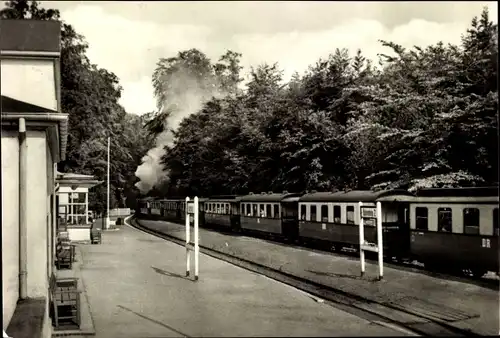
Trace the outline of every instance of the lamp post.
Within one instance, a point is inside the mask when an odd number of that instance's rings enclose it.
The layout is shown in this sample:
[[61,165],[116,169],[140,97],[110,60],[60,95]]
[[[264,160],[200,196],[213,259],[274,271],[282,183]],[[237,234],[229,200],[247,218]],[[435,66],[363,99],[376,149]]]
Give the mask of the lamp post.
[[107,203],[106,222],[106,229],[109,229],[110,225],[109,211],[110,197],[110,137],[108,137],[107,156]]

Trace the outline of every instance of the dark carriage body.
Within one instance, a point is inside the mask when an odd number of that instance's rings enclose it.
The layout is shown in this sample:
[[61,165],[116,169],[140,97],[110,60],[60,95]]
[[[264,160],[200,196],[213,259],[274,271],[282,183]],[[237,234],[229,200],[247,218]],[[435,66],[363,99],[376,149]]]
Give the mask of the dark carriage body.
[[281,202],[283,199],[298,196],[301,194],[287,193],[273,193],[251,194],[241,197],[240,205],[241,221],[241,228],[246,231],[257,232],[265,234],[273,234],[283,236],[283,226],[281,214],[282,208]]
[[[415,196],[405,190],[367,191],[355,191],[323,192],[305,194],[299,200],[299,235],[301,239],[332,243],[336,248],[345,247],[359,247],[359,230],[360,214],[359,201],[365,206],[375,207],[377,202],[381,202],[382,208],[382,219],[384,251],[387,255],[402,256],[409,252],[410,247],[409,238],[409,203]],[[365,221],[364,230],[365,241],[377,244],[376,221]]]
[[240,228],[240,196],[234,195],[225,195],[221,196],[212,196],[204,201],[205,216],[205,224],[208,226],[238,231]]
[[417,259],[432,268],[438,268],[469,269],[474,275],[481,276],[488,271],[499,272],[499,252],[498,241],[499,235],[498,212],[498,188],[483,187],[481,188],[426,189],[418,190],[415,200],[410,207],[411,254]]

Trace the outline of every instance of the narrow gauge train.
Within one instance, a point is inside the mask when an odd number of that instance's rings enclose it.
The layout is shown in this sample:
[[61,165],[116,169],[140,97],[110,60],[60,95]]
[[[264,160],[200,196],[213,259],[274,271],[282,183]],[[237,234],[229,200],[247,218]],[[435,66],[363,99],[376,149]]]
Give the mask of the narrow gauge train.
[[[417,260],[434,269],[445,266],[480,277],[488,271],[499,273],[499,258],[498,187],[478,187],[474,188],[446,188],[422,189],[413,194],[405,190],[317,192],[305,193],[265,193],[242,196],[215,196],[208,198],[200,198],[199,221],[200,226],[214,226],[227,231],[239,231],[251,234],[269,234],[287,241],[325,243],[337,250],[347,247],[358,249],[359,245],[359,225],[360,217],[359,202],[374,206],[376,202],[381,202],[384,245],[384,255],[399,260]],[[153,219],[161,219],[177,222],[185,222],[185,199],[172,199],[154,200],[149,198],[138,201],[137,217]],[[376,242],[376,228],[374,222],[365,222],[365,238],[370,242]]]

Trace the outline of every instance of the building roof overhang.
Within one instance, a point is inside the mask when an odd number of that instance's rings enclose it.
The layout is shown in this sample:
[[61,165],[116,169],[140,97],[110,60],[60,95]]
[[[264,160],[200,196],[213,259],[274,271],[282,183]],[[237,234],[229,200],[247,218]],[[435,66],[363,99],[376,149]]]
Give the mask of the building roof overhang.
[[70,187],[74,190],[77,188],[87,188],[89,189],[93,187],[103,183],[103,181],[97,180],[95,176],[91,175],[78,174],[72,173],[64,173],[56,172],[56,183],[58,183],[60,187]]

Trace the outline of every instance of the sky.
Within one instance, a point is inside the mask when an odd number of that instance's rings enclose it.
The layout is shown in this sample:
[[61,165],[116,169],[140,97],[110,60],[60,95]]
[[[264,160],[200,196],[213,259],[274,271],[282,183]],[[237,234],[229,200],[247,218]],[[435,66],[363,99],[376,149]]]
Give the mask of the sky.
[[141,115],[157,109],[151,82],[151,76],[158,60],[174,56],[180,51],[196,47],[203,52],[214,62],[228,49],[242,53],[243,76],[247,75],[250,68],[265,62],[270,63],[278,62],[287,80],[296,70],[301,73],[320,58],[325,58],[337,48],[348,48],[353,55],[359,47],[368,58],[377,60],[377,53],[387,52],[377,40],[381,39],[392,41],[407,47],[417,45],[422,47],[442,41],[446,43],[459,43],[461,36],[469,26],[473,16],[479,16],[484,6],[489,7],[491,20],[497,22],[498,10],[496,2],[367,2],[263,1],[173,2],[41,1],[41,7],[60,9],[62,20],[72,25],[78,33],[84,35],[89,45],[87,55],[93,63],[114,73],[119,77],[123,92],[120,102],[128,113]]

